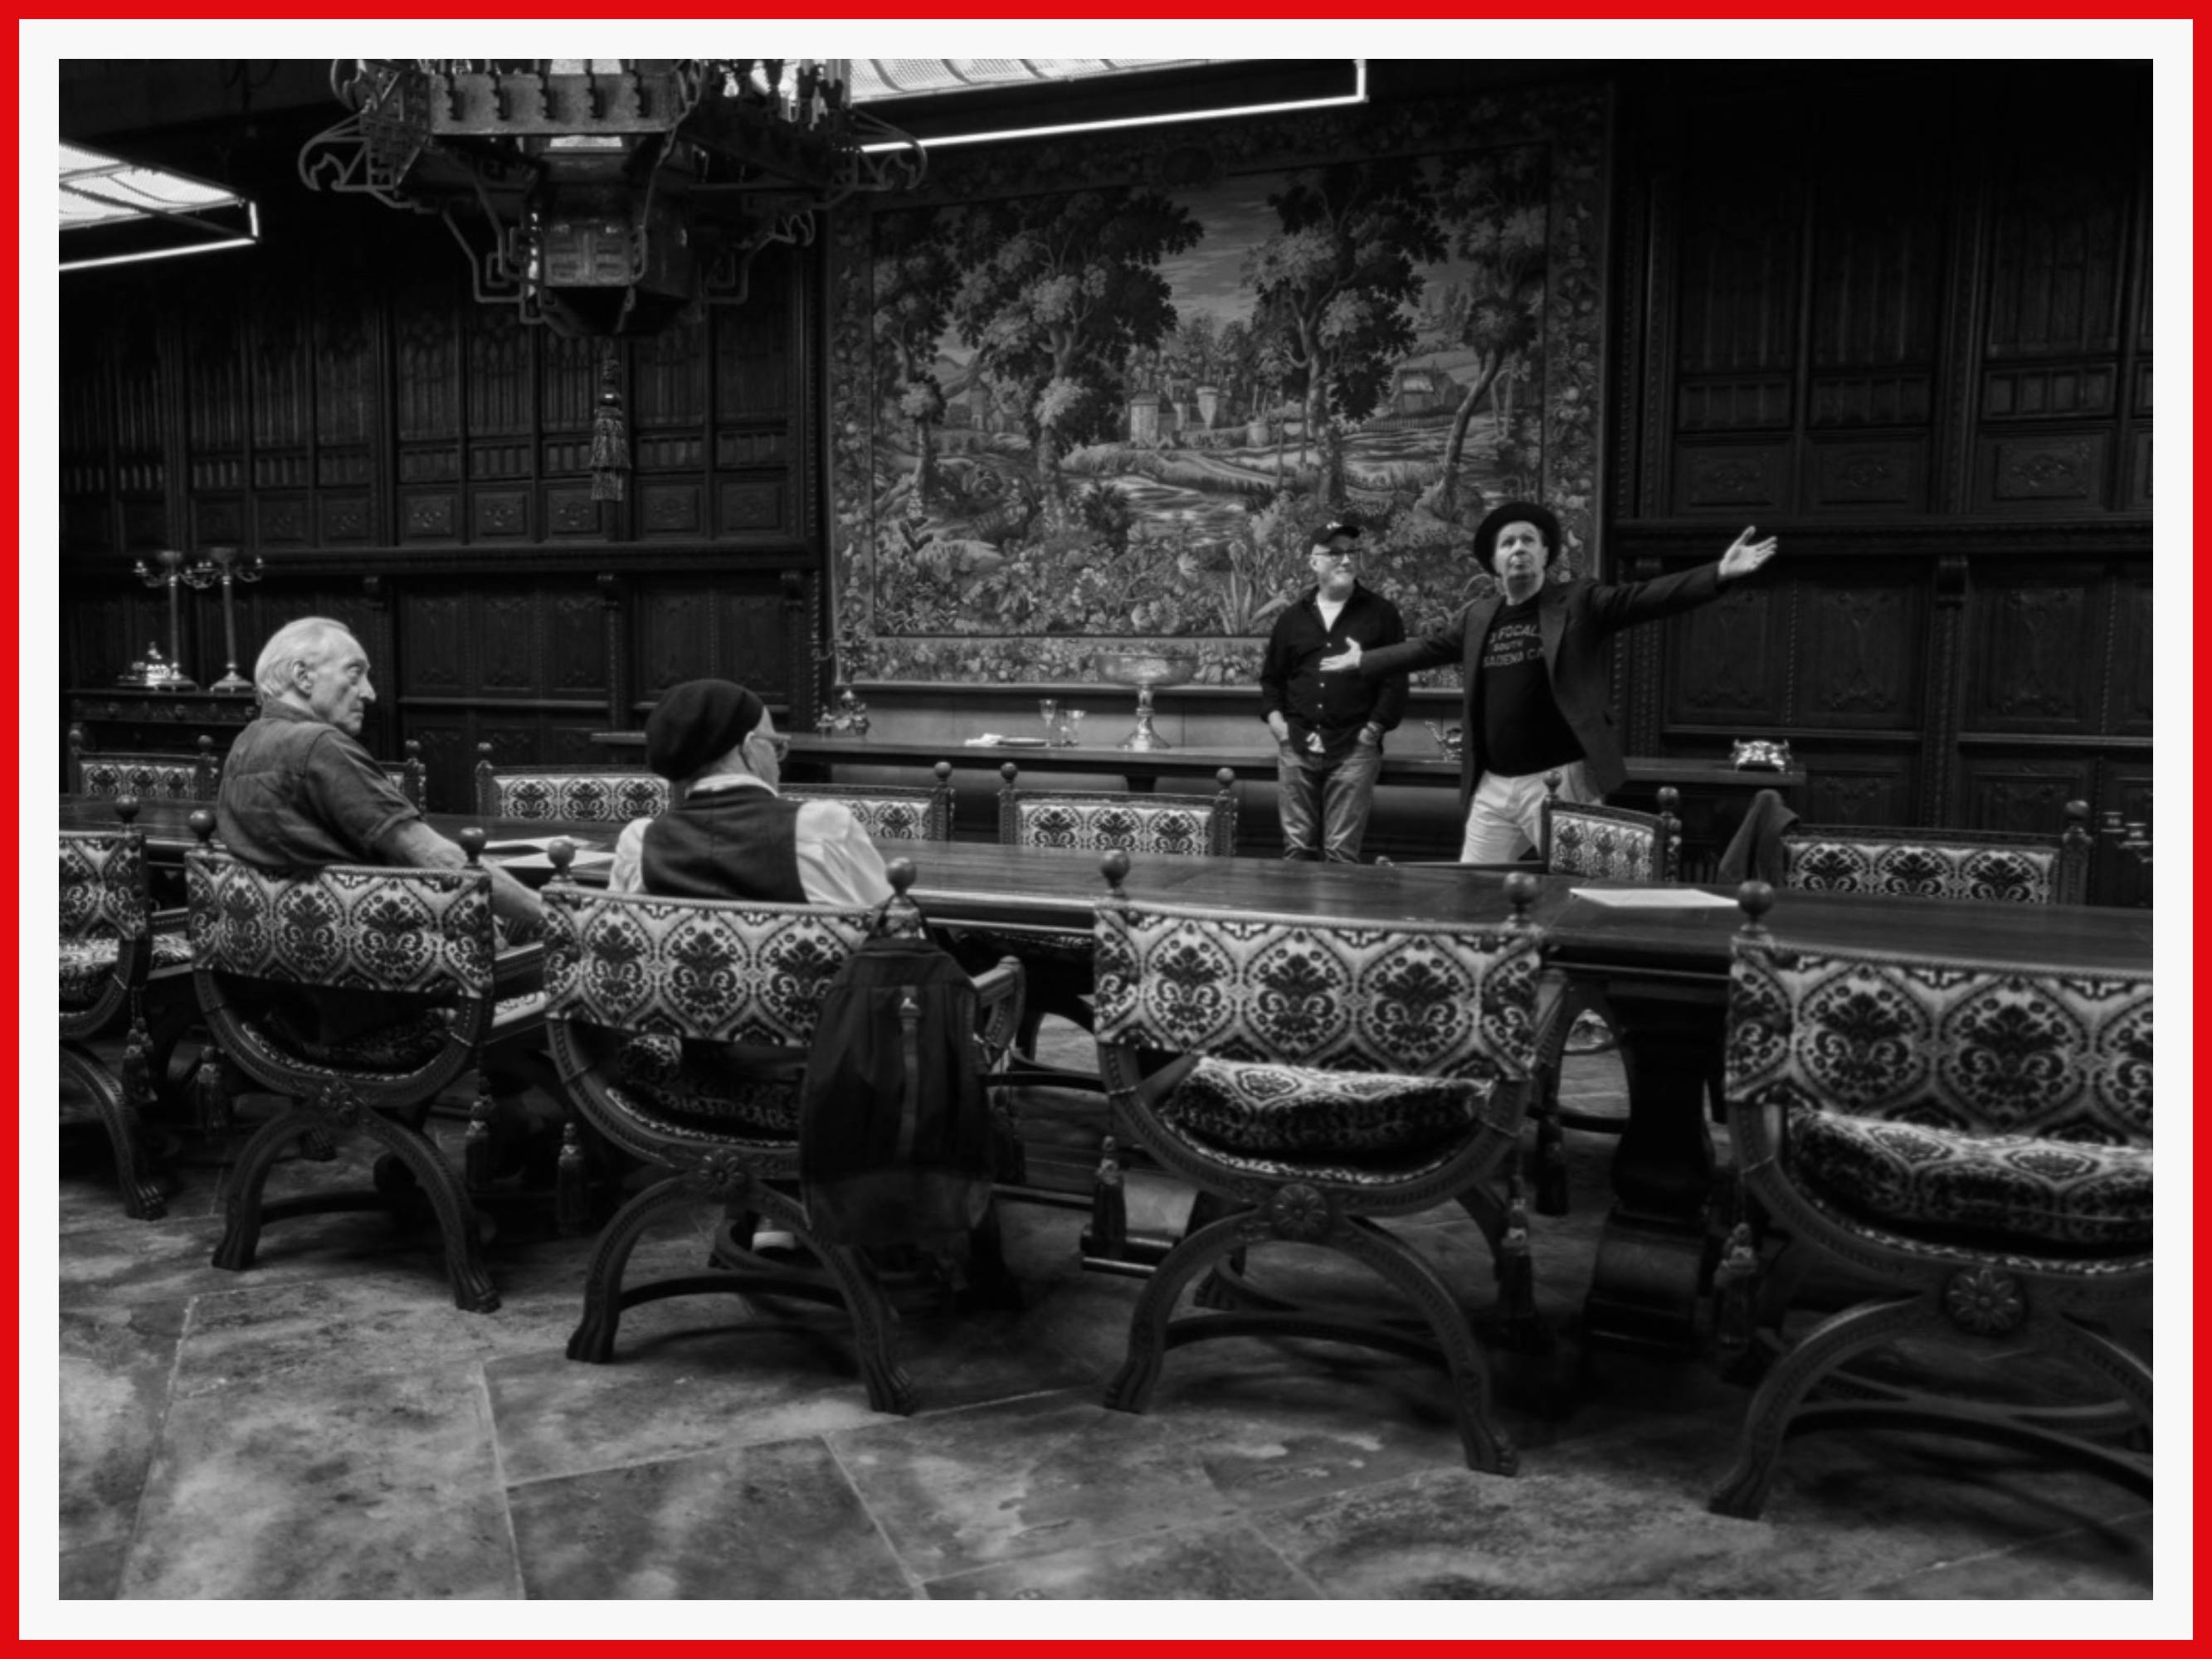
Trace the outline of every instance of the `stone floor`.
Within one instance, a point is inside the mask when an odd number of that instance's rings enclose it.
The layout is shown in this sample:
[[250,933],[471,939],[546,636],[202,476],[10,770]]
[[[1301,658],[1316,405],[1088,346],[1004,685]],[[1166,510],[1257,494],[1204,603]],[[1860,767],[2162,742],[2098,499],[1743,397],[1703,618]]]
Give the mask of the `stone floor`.
[[[1464,1468],[1440,1372],[1358,1350],[1237,1338],[1177,1351],[1145,1416],[1104,1410],[1100,1385],[1117,1363],[1138,1284],[1078,1268],[1078,1212],[1008,1206],[1009,1256],[1027,1297],[1020,1311],[910,1316],[902,1339],[921,1406],[906,1419],[869,1412],[834,1316],[784,1317],[713,1297],[649,1303],[624,1316],[615,1363],[595,1367],[563,1358],[589,1244],[510,1222],[489,1248],[504,1305],[486,1316],[453,1308],[432,1234],[357,1212],[272,1226],[250,1272],[211,1268],[218,1158],[183,1146],[168,1217],[147,1224],[123,1218],[95,1136],[65,1133],[60,1212],[60,1589],[65,1598],[2144,1598],[2151,1593],[2151,1512],[2139,1498],[2095,1478],[2009,1452],[1894,1433],[1829,1433],[1792,1442],[1763,1519],[1743,1522],[1705,1510],[1746,1397],[1701,1359],[1669,1363],[1581,1352],[1577,1301],[1591,1268],[1609,1139],[1573,1135],[1575,1213],[1539,1224],[1539,1302],[1560,1340],[1550,1356],[1495,1358],[1499,1413],[1523,1449],[1516,1479]],[[1492,1285],[1480,1238],[1457,1211],[1401,1224],[1481,1306]],[[711,1217],[644,1247],[633,1271],[698,1267]],[[1618,1061],[1599,1054],[1572,1058],[1568,1091],[1588,1109],[1620,1099]],[[349,1149],[337,1164],[289,1165],[283,1182],[359,1176],[366,1158]],[[1139,1213],[1170,1213],[1172,1194],[1138,1184]]]

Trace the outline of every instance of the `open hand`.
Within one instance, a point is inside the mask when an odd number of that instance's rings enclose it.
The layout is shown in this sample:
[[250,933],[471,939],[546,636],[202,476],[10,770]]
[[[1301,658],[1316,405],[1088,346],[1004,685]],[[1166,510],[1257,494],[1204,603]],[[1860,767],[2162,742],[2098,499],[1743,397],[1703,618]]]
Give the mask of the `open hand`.
[[1755,573],[1778,550],[1778,538],[1771,536],[1760,541],[1753,541],[1756,526],[1747,526],[1730,545],[1720,560],[1719,574],[1724,580]]
[[1351,641],[1343,653],[1322,659],[1318,665],[1324,672],[1358,667],[1362,659],[1362,649],[1358,641]]

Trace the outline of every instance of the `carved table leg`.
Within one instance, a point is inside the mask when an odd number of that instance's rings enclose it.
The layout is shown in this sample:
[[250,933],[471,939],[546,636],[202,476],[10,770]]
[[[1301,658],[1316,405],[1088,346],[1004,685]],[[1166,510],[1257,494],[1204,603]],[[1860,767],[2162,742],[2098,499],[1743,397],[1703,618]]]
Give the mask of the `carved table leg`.
[[1698,1303],[1707,1267],[1706,1207],[1714,1174],[1713,1146],[1705,1113],[1705,1083],[1724,1029],[1723,987],[1717,981],[1615,979],[1607,986],[1629,1085],[1630,1119],[1613,1161],[1611,1176],[1616,1202],[1604,1224],[1585,1310],[1585,1331],[1593,1343],[1681,1353],[1695,1346]]

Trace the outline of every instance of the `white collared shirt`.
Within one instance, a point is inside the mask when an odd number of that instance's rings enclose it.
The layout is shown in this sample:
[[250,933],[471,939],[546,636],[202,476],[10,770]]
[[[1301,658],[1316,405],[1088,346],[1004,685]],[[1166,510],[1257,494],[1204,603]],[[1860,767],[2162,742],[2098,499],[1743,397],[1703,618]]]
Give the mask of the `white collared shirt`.
[[[840,801],[820,799],[801,800],[795,826],[795,849],[802,889],[811,903],[854,908],[881,904],[893,896],[883,859],[855,816]],[[610,890],[619,893],[643,892],[641,855],[644,834],[652,819],[637,819],[626,825],[618,840],[609,878]],[[712,793],[738,787],[753,787],[780,793],[764,780],[751,773],[725,773],[697,780],[690,786],[687,795]]]

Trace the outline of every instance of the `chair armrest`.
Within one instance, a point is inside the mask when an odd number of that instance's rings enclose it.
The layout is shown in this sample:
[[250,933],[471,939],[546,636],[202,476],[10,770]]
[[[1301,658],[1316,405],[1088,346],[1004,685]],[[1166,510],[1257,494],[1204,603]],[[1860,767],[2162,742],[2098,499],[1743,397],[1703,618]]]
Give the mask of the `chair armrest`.
[[994,1068],[1013,1042],[1020,1024],[1025,993],[1025,974],[1018,960],[1009,956],[974,980],[978,999],[976,1038],[990,1059]]

